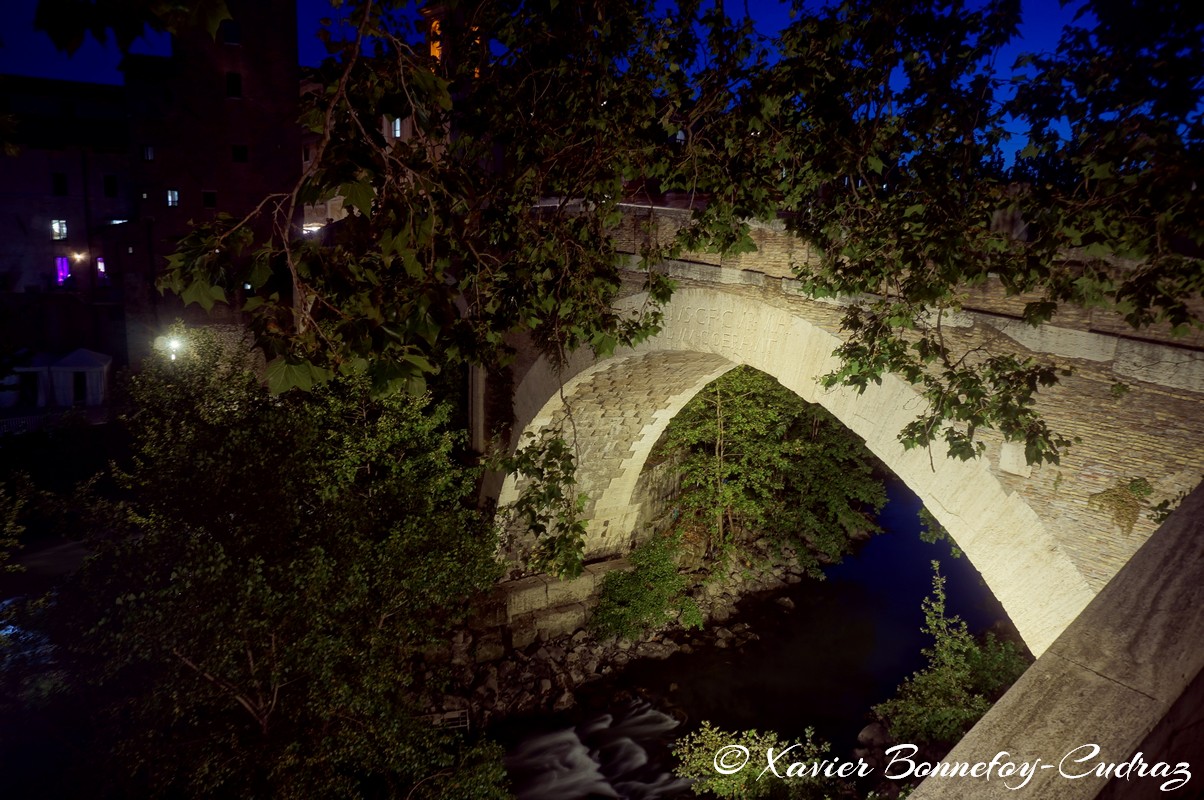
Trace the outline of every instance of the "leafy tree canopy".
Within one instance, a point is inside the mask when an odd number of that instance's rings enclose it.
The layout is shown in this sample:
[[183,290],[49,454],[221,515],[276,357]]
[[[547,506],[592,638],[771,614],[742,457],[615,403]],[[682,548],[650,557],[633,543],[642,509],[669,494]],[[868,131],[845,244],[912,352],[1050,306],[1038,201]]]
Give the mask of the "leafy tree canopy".
[[230,17],[225,0],[39,0],[35,17],[35,27],[47,34],[59,49],[74,53],[89,35],[103,43],[112,35],[119,48],[125,52],[148,29],[157,32],[176,32],[193,28],[200,28],[215,33],[221,21]]
[[[473,506],[475,472],[455,466],[458,439],[443,428],[447,410],[405,393],[372,400],[362,378],[332,381],[308,395],[270,396],[247,365],[246,350],[229,355],[209,337],[196,335],[178,359],[149,365],[130,381],[131,410],[124,419],[132,438],[134,462],[116,475],[118,500],[87,497],[87,528],[95,532],[95,556],[21,625],[45,632],[59,673],[34,670],[40,681],[24,688],[32,703],[75,704],[92,712],[92,736],[74,759],[68,785],[120,796],[402,796],[459,798],[505,796],[498,752],[436,729],[420,718],[423,697],[441,689],[440,669],[421,661],[422,652],[463,621],[469,600],[497,580],[490,525]],[[46,688],[45,675],[61,674],[61,681]]]
[[664,449],[681,457],[682,491],[679,501],[686,512],[682,525],[704,530],[710,552],[723,553],[742,537],[764,537],[793,546],[804,569],[820,578],[822,564],[838,562],[850,550],[853,536],[878,530],[872,518],[886,501],[884,486],[874,470],[879,464],[859,439],[821,407],[806,402],[765,373],[740,366],[712,382],[682,409],[666,429]]

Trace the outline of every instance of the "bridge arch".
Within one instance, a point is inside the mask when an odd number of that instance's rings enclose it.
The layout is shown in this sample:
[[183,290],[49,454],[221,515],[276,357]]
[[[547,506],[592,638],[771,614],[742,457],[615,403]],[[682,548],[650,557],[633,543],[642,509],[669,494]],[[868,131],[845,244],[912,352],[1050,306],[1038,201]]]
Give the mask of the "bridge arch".
[[[789,310],[740,295],[711,288],[687,288],[678,290],[666,310],[662,333],[639,346],[598,361],[581,352],[558,372],[541,358],[515,387],[515,444],[525,432],[537,433],[565,418],[566,400],[573,420],[565,435],[574,436],[579,455],[579,488],[589,496],[586,557],[593,558],[624,553],[631,544],[637,515],[632,502],[634,487],[652,447],[679,410],[708,383],[741,363],[768,373],[805,400],[822,405],[865,441],[870,450],[915,492],[971,560],[1035,654],[1041,654],[1095,595],[1090,586],[1038,515],[1018,493],[1007,491],[983,458],[965,463],[921,450],[905,451],[896,438],[901,428],[915,416],[922,400],[913,387],[892,375],[860,394],[849,388],[824,389],[816,379],[836,367],[837,336]],[[518,490],[513,477],[506,477],[498,502],[512,502]],[[640,294],[620,301],[619,307],[636,308],[645,299]]]

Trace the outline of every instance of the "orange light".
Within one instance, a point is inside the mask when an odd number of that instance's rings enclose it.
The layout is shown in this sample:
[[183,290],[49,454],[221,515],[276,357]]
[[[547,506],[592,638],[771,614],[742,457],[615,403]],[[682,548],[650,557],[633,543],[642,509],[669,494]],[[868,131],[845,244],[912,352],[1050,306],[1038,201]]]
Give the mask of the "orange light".
[[439,37],[441,32],[439,19],[432,19],[430,27],[430,37],[429,52],[432,57],[441,62],[442,50],[442,43]]

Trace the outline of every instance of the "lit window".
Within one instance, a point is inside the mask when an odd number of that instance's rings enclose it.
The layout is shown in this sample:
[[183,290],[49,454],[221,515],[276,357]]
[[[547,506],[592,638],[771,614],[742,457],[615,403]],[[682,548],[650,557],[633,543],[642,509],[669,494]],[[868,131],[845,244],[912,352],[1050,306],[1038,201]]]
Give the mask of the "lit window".
[[202,204],[204,208],[212,209],[217,207],[217,195],[216,191],[211,191],[207,190],[202,192]]
[[66,173],[56,172],[52,174],[52,192],[54,196],[66,196],[68,193],[68,183]]
[[142,157],[144,161],[154,161],[154,147],[151,145],[143,145],[142,150]]
[[55,258],[56,272],[56,283],[60,285],[64,284],[66,280],[70,277],[70,262],[68,257],[64,256],[60,256]]
[[97,282],[100,286],[108,285],[109,280],[106,269],[105,260],[102,256],[96,259]]
[[226,96],[232,98],[242,98],[242,81],[241,74],[237,72],[226,72]]
[[179,192],[175,189],[167,189],[167,205],[170,207],[177,207],[179,204]]
[[392,120],[392,136],[396,139],[401,138],[402,132],[402,121],[399,117]]
[[64,219],[55,219],[51,220],[52,236],[54,240],[67,240],[67,221]]

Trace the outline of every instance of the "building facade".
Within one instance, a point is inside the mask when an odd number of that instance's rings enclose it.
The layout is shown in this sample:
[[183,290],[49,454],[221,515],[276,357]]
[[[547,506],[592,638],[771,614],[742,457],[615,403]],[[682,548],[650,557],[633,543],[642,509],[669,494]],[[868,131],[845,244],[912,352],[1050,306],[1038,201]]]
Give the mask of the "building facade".
[[292,0],[229,1],[232,18],[223,23],[215,38],[200,30],[173,37],[171,56],[128,55],[123,64],[125,87],[0,76],[0,113],[11,117],[16,154],[0,157],[0,331],[11,350],[65,352],[81,346],[113,355],[119,365],[135,363],[147,354],[156,336],[176,318],[195,316],[173,297],[160,295],[153,286],[168,257],[193,224],[211,220],[222,212],[240,219],[270,194],[291,191],[300,173],[300,132],[297,122],[298,53],[295,5]]

